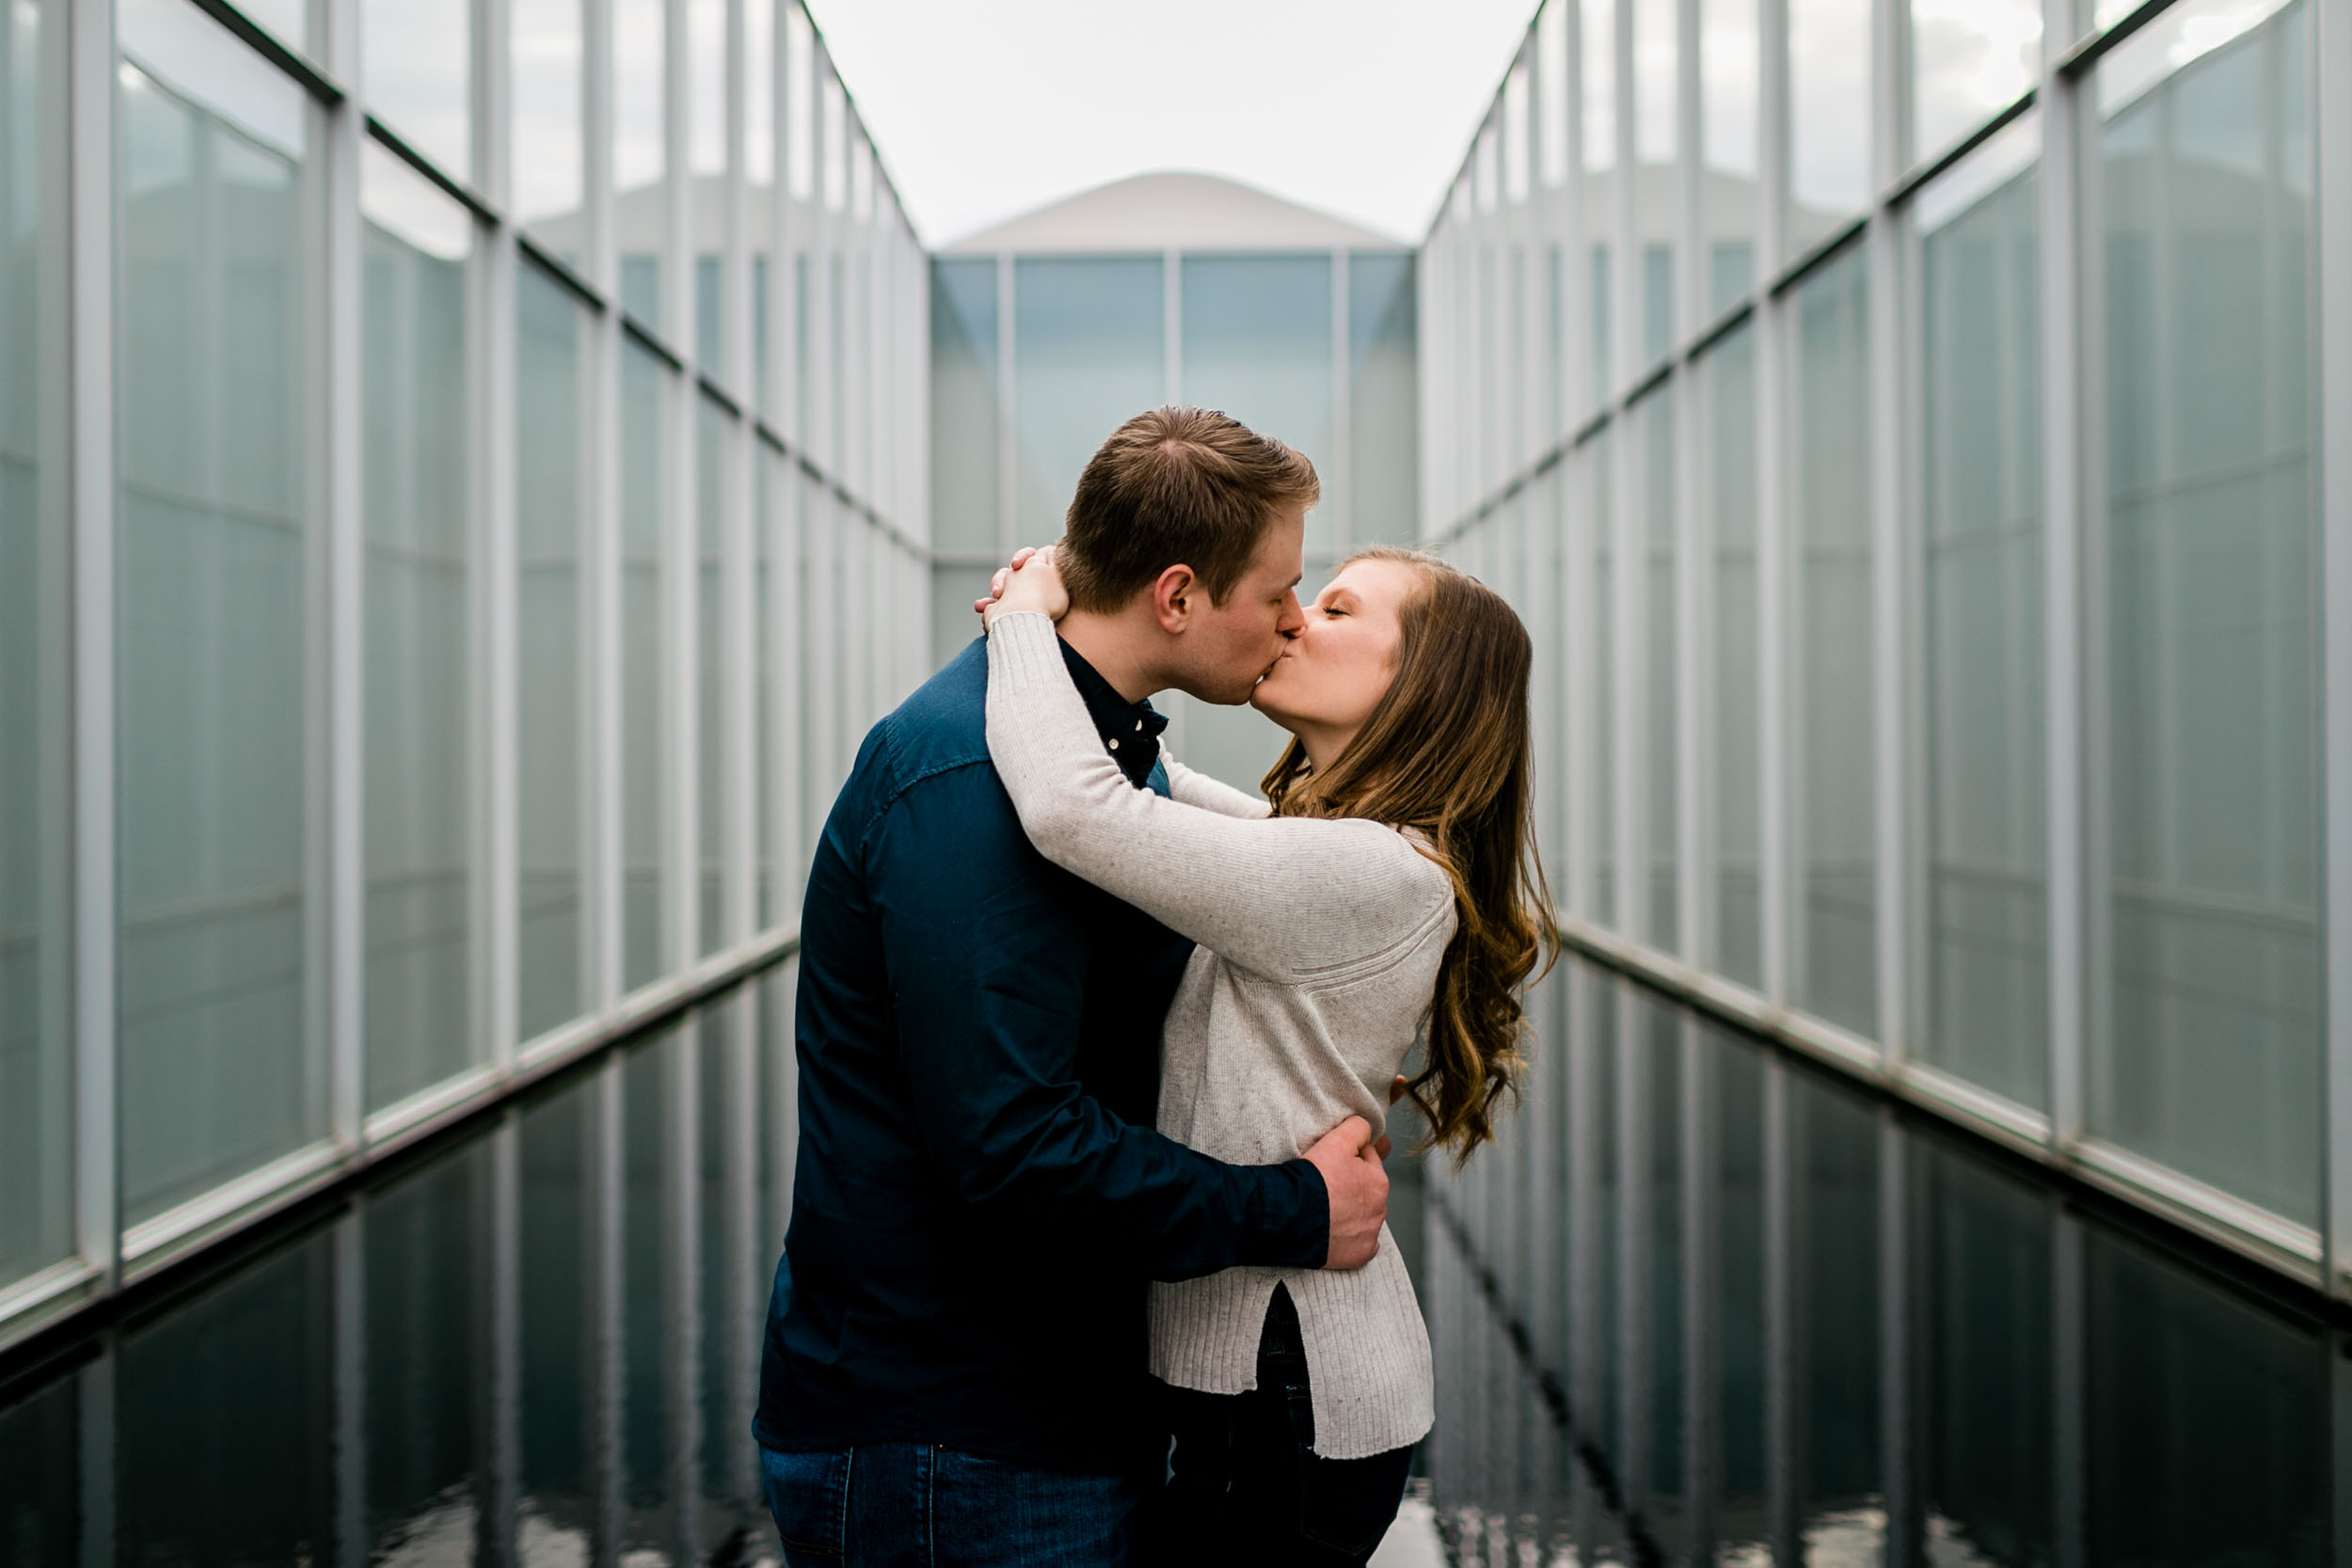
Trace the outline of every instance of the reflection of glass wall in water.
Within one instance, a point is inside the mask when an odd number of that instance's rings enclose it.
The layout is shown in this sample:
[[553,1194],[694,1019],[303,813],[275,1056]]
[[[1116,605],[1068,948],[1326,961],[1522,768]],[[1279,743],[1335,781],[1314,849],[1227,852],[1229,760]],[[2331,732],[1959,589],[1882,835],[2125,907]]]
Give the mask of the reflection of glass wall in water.
[[323,631],[310,610],[320,561],[310,421],[318,316],[307,259],[320,239],[314,113],[298,86],[251,63],[238,40],[172,0],[145,0],[122,12],[119,114],[121,299],[118,394],[120,462],[118,508],[119,986],[124,1209],[135,1221],[310,1142],[326,1132],[323,1066],[307,1046],[321,1018],[320,952],[310,937],[322,866],[312,782],[323,752],[315,685]]
[[[2321,320],[2344,267],[2326,265],[2316,111],[2352,89],[2330,80],[2320,12],[2301,0],[2092,7],[2103,38],[2045,39],[2038,2],[1703,0],[1679,13],[1638,0],[1547,0],[1468,147],[1422,253],[1424,538],[1469,563],[1526,526],[1518,498],[1561,483],[1558,684],[1535,696],[1569,744],[1544,813],[1567,824],[1562,900],[1579,935],[1645,972],[1964,1122],[1995,1128],[2125,1197],[2209,1225],[2261,1261],[2321,1279],[2327,1169],[2352,1157],[2352,1129],[2325,1123],[2325,555]],[[1518,251],[1557,256],[1550,321],[1529,316],[1507,261]],[[1571,200],[1514,174],[1523,130],[1533,169],[1584,166]],[[1469,429],[1542,433],[1498,471]],[[1529,343],[1554,361],[1519,374]]]
[[[234,1267],[151,1300],[119,1332],[90,1338],[0,1399],[0,1530],[17,1561],[747,1561],[774,1546],[748,1433],[760,1326],[789,1185],[789,967],[771,971],[515,1106],[420,1163],[373,1180]],[[135,1488],[114,1483],[129,1465],[152,1478]]]
[[[1430,1164],[1425,1254],[1415,1281],[1432,1325],[1438,1418],[1419,1460],[1453,1561],[2012,1562],[2203,1559],[2320,1563],[2339,1532],[2328,1453],[2330,1364],[2344,1338],[2312,1320],[2306,1300],[2238,1270],[2223,1284],[2195,1250],[2157,1245],[1963,1142],[1931,1135],[1874,1095],[1709,1022],[1583,959],[1568,960],[1530,1006],[1546,1022],[1545,1115],[1518,1117],[1460,1173]],[[1546,1224],[1525,1223],[1539,1182],[1561,1182]]]

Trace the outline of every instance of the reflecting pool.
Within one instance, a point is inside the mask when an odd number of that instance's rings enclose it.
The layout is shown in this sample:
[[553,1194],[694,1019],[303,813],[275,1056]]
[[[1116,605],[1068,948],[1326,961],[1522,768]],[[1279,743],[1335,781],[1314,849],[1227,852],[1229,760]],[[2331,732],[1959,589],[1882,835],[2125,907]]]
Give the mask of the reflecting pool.
[[1422,1454],[1449,1548],[1458,1563],[2324,1563],[2342,1545],[2332,1408],[2352,1413],[2344,1342],[2306,1302],[1842,1081],[1717,1026],[1602,969],[1569,961],[1534,1002],[1543,1051],[1501,1157],[1454,1176],[1431,1169],[1423,1293],[1438,1355],[1438,1427]]
[[[1570,961],[1536,995],[1529,1094],[1501,1145],[1459,1174],[1399,1166],[1395,1230],[1418,1275],[1437,1349],[1440,1412],[1419,1479],[1456,1564],[2321,1563],[2337,1548],[2334,1406],[2352,1402],[2340,1338],[2302,1301],[1783,1054],[1714,1026],[1600,969]],[[746,1564],[776,1560],[747,1433],[764,1301],[789,1196],[788,963],[586,1065],[155,1294],[72,1343],[0,1364],[0,1564]]]

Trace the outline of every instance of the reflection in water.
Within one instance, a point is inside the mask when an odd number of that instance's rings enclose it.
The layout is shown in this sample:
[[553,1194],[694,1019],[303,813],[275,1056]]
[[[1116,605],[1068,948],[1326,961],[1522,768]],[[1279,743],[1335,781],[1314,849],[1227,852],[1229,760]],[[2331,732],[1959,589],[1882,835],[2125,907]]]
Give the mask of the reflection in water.
[[748,1563],[777,1559],[748,1433],[762,1312],[787,1198],[789,964],[509,1108],[459,1142],[381,1176],[296,1234],[151,1305],[0,1387],[0,1563]]
[[[2290,1304],[2086,1215],[2044,1184],[1585,964],[1568,963],[1531,1004],[1540,1048],[1526,1107],[1502,1145],[1456,1175],[1399,1181],[1397,1232],[1420,1278],[1438,1359],[1439,1418],[1422,1461],[1457,1564],[2322,1562],[2331,1551],[2331,1353],[2328,1331]],[[518,1102],[455,1142],[376,1177],[325,1213],[33,1366],[0,1367],[0,1563],[664,1564],[774,1562],[747,1430],[765,1295],[789,1196],[788,965]]]
[[2232,1272],[2178,1257],[2076,1208],[2058,1190],[1588,965],[1566,963],[1532,1007],[1544,1051],[1525,1109],[1500,1155],[1453,1178],[1432,1169],[1424,1293],[1438,1360],[1438,1427],[1422,1457],[1457,1563],[2063,1563],[2324,1562],[2331,1545],[2331,1381],[2345,1378],[2325,1325]]

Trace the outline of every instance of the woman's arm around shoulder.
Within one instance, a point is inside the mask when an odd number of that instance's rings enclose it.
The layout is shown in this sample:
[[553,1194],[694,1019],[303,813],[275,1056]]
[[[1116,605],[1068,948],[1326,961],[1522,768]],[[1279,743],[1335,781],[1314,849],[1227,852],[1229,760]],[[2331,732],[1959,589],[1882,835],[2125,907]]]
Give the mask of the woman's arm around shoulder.
[[1053,623],[1041,613],[1003,613],[989,630],[988,739],[993,761],[1033,845],[1046,858],[1151,914],[1171,928],[1254,974],[1293,983],[1399,948],[1420,937],[1453,903],[1450,879],[1400,833],[1372,820],[1228,816],[1134,788],[1104,749],[1064,664]]
[[1271,807],[1263,796],[1250,794],[1189,768],[1164,751],[1163,757],[1168,775],[1172,798],[1181,802],[1227,816],[1247,819],[1265,818],[1271,815]]

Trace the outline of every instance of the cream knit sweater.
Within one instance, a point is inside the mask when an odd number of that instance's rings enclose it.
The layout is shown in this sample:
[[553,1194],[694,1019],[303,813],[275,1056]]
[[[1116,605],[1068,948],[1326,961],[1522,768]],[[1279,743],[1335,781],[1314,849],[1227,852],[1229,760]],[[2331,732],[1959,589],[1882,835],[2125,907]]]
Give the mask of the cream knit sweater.
[[[1033,844],[1044,856],[1198,942],[1166,1020],[1158,1130],[1202,1153],[1237,1164],[1294,1160],[1349,1114],[1384,1128],[1388,1090],[1431,1005],[1440,960],[1456,925],[1450,879],[1402,832],[1366,819],[1271,818],[1266,804],[1168,762],[1173,800],[1131,786],[1106,751],[1067,672],[1053,623],[1041,613],[1000,613],[990,631],[987,736],[993,763]],[[1393,1238],[1384,1228],[1374,1261],[1353,1273],[1244,1267],[1151,1290],[1151,1370],[1174,1386],[1228,1395],[1253,1388],[1260,1332],[1277,1281],[1286,1286],[1298,1308],[1311,1386],[1316,1452],[1334,1459],[1362,1458],[1417,1442],[1433,1424],[1432,1360],[1424,1324]]]

